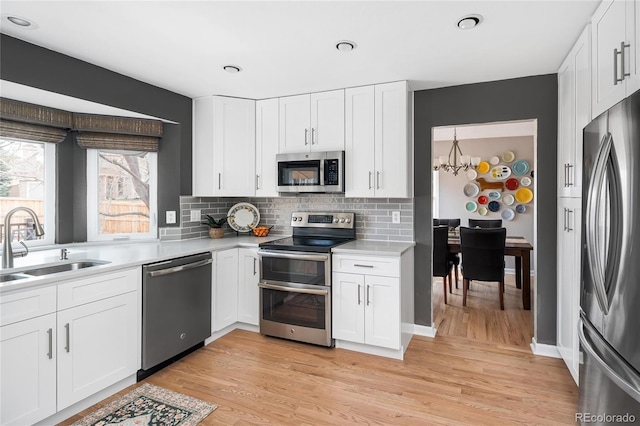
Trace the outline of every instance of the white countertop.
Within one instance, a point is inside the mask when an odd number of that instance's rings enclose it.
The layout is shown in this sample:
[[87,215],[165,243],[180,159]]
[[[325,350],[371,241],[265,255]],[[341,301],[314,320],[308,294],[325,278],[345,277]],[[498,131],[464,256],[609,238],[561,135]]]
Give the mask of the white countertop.
[[415,246],[415,242],[400,242],[384,241],[362,240],[355,240],[333,248],[331,253],[344,254],[375,255],[392,255],[399,256],[407,250]]
[[[108,263],[82,269],[4,282],[0,282],[0,293],[8,292],[46,285],[66,279],[74,279],[115,270],[142,265],[195,254],[238,247],[250,247],[257,248],[259,243],[270,241],[286,237],[285,235],[274,235],[266,237],[247,236],[243,236],[214,239],[207,238],[188,240],[109,243],[83,243],[62,245],[42,250],[32,250],[27,256],[14,258],[14,268],[1,270],[0,274],[18,273],[39,266],[84,260],[94,260]],[[332,249],[332,253],[345,253],[365,255],[393,255],[398,256],[416,244],[412,242],[396,242],[356,240]],[[68,248],[68,261],[60,261],[60,248]]]
[[[0,283],[0,293],[39,286],[66,279],[74,279],[86,276],[129,267],[136,267],[141,265],[204,252],[221,250],[238,247],[252,247],[257,248],[259,243],[285,238],[284,234],[265,237],[243,236],[214,239],[207,238],[188,240],[109,243],[82,243],[56,246],[55,248],[40,250],[32,250],[27,256],[14,258],[14,268],[8,269],[0,269],[0,274],[18,273],[22,271],[46,264],[59,264],[67,262],[83,260],[93,260],[104,261],[108,263],[83,269],[58,273],[18,280],[8,281]],[[68,248],[68,261],[60,261],[60,248]]]

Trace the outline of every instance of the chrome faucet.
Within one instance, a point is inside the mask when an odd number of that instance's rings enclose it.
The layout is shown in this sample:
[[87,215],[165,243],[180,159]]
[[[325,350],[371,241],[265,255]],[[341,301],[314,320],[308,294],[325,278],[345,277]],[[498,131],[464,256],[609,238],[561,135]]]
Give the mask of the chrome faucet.
[[[10,221],[13,214],[19,211],[23,211],[29,214],[34,221],[35,235],[40,236],[44,235],[44,231],[35,212],[31,209],[26,207],[16,207],[8,212],[5,217],[4,224],[4,234],[2,258],[2,268],[4,269],[13,267],[13,257],[14,257],[10,239]],[[22,243],[25,247],[27,246],[23,243]]]

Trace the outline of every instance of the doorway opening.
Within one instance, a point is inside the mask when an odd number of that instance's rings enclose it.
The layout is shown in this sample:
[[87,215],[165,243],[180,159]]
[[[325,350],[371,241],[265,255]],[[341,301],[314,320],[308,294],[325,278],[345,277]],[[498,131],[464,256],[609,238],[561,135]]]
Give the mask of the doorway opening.
[[[432,128],[432,151],[431,160],[434,168],[432,181],[433,219],[460,219],[460,226],[467,227],[470,219],[500,219],[508,237],[522,237],[535,248],[531,253],[531,283],[530,300],[535,301],[535,279],[536,215],[536,197],[537,189],[535,177],[536,164],[537,120],[520,120],[505,122],[482,123],[437,127]],[[505,277],[504,310],[500,309],[498,289],[498,283],[490,282],[472,281],[467,296],[467,304],[463,307],[462,271],[460,267],[457,289],[455,283],[455,273],[451,293],[447,287],[447,304],[444,303],[444,292],[443,279],[437,276],[432,278],[432,299],[433,327],[442,335],[455,336],[525,347],[529,347],[535,332],[535,312],[532,302],[530,311],[523,308],[523,289],[516,287],[516,265],[514,257],[505,256]],[[456,138],[463,156],[462,163],[475,163],[469,159],[479,158],[481,164],[460,169],[456,175],[442,166],[453,162],[452,147]],[[530,192],[532,199],[526,196]],[[459,153],[457,159],[460,164]]]

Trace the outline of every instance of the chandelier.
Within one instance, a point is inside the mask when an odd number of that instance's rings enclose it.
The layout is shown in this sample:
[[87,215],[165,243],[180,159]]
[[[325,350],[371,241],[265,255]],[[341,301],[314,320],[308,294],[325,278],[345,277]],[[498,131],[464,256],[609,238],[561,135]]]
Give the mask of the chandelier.
[[468,155],[463,155],[459,146],[459,142],[457,139],[456,129],[454,127],[454,137],[450,151],[448,156],[439,156],[438,161],[434,161],[433,171],[437,171],[442,170],[448,172],[452,172],[454,176],[457,176],[460,170],[468,171],[471,168],[476,169],[481,161],[481,157],[472,157]]

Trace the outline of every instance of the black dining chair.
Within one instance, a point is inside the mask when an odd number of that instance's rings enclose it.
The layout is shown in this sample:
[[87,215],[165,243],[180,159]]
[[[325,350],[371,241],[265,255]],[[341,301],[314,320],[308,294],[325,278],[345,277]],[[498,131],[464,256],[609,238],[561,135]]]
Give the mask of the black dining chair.
[[502,219],[468,219],[468,224],[470,228],[502,228]]
[[499,289],[500,309],[504,311],[504,283],[506,228],[472,228],[460,227],[460,236],[462,259],[463,289],[463,306],[466,306],[466,302],[468,285],[471,280],[484,281],[495,281],[499,283]]
[[451,274],[452,264],[449,260],[448,239],[448,226],[433,226],[433,276],[443,277],[444,303],[447,304],[447,279],[448,277],[449,289],[449,293],[451,293]]
[[[458,288],[459,274],[458,268],[460,263],[460,257],[458,253],[449,253],[449,261],[453,264],[453,268],[455,272],[455,283],[456,289]],[[460,218],[452,219],[443,219],[434,219],[434,225],[436,225],[435,221],[438,221],[437,225],[448,225],[449,231],[453,231],[454,229],[459,227],[461,222]]]

